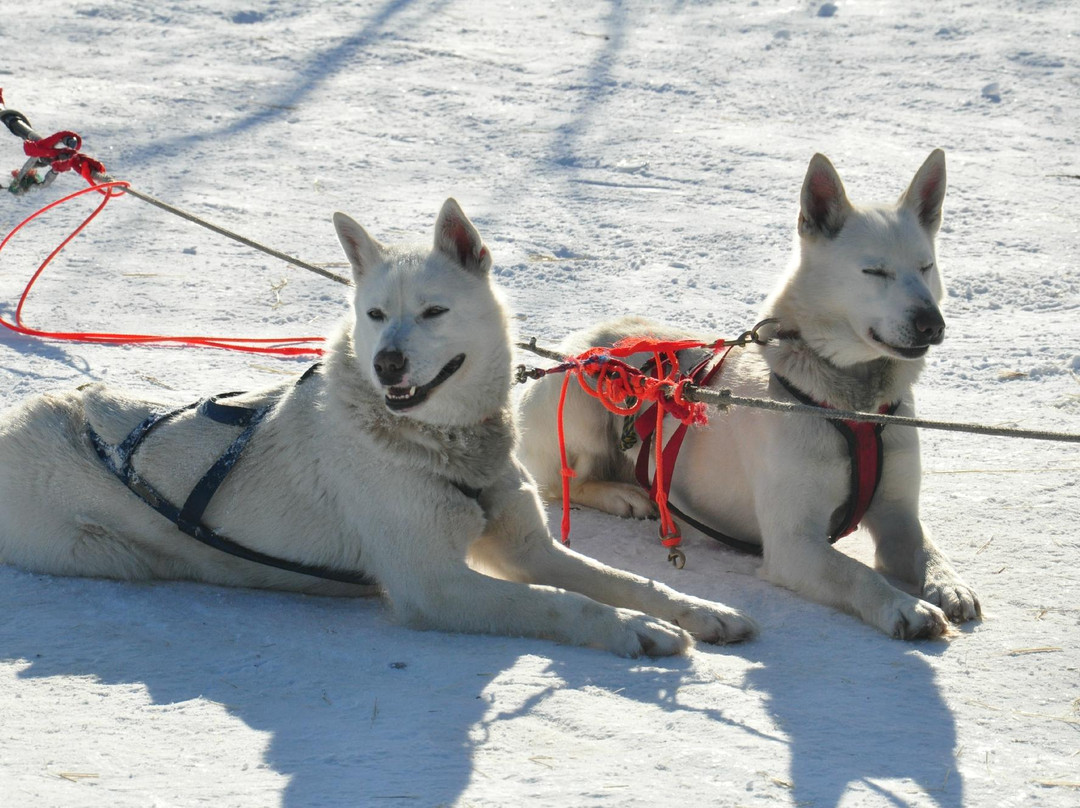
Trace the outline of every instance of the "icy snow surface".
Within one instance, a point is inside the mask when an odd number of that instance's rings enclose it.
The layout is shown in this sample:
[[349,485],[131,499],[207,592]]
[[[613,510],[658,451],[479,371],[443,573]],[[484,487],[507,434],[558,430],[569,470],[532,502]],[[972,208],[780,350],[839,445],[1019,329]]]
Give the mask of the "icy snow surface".
[[[1080,10],[1069,0],[796,1],[289,0],[8,2],[0,10],[0,80],[8,105],[27,114],[41,133],[73,128],[113,173],[145,191],[311,262],[344,272],[329,215],[344,209],[384,241],[427,239],[442,199],[455,195],[488,240],[520,334],[548,341],[612,313],[645,313],[720,336],[746,329],[789,256],[800,181],[814,151],[831,157],[855,202],[895,199],[932,148],[946,149],[950,182],[939,255],[947,283],[948,338],[932,355],[917,392],[924,416],[1072,431],[1080,430],[1080,219]],[[341,601],[171,583],[144,585],[46,577],[0,568],[0,806],[520,806],[1076,806],[1080,800],[1079,454],[1073,446],[925,433],[923,513],[940,543],[981,597],[989,616],[950,642],[896,643],[857,621],[757,580],[754,561],[688,536],[686,570],[669,568],[651,525],[575,511],[574,546],[618,565],[751,612],[763,626],[760,640],[726,648],[698,647],[688,658],[635,661],[539,641],[415,632],[395,625],[379,601]],[[24,314],[31,325],[269,336],[323,334],[346,312],[345,290],[129,199],[117,200],[42,279]],[[203,350],[90,346],[32,340],[0,333],[0,404],[96,380],[179,397],[266,384],[304,364]],[[88,199],[37,223],[0,258],[0,309],[9,319],[25,279],[90,203]],[[27,198],[0,197],[0,232],[81,182],[69,175]],[[18,142],[0,130],[4,171],[22,164]],[[840,545],[870,561],[867,536],[857,533]]]

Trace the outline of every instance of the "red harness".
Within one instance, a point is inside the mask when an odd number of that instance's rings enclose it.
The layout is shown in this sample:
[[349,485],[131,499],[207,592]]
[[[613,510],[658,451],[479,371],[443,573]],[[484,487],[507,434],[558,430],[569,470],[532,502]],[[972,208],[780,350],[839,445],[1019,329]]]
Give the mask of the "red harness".
[[[849,492],[843,518],[829,536],[830,544],[854,531],[870,506],[881,478],[883,462],[882,426],[865,422],[828,419],[843,437],[848,447],[851,471]],[[642,444],[635,468],[635,475],[640,485],[649,491],[654,501],[661,490],[667,499],[676,461],[687,431],[686,423],[679,425],[663,449],[663,475],[649,476],[650,445],[656,428],[657,408],[653,404],[634,421],[634,430]],[[695,529],[740,551],[756,555],[762,555],[762,545],[745,541],[725,534],[685,514],[668,499],[668,508]],[[706,386],[722,369],[726,351],[713,366],[709,366],[715,356],[709,355],[689,373],[692,384]],[[832,409],[828,404],[813,401],[780,375],[774,375],[779,383],[802,404]],[[895,403],[880,407],[879,414],[893,414],[899,405]]]

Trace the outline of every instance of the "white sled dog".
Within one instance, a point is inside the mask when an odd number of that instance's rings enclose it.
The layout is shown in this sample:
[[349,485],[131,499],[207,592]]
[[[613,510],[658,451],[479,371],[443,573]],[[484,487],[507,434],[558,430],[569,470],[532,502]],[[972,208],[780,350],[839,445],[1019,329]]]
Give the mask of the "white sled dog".
[[539,637],[600,648],[628,656],[684,653],[694,637],[711,643],[744,640],[754,632],[753,622],[730,608],[678,593],[663,585],[601,565],[552,541],[533,481],[513,456],[516,434],[509,398],[512,371],[506,313],[491,280],[489,248],[452,198],[438,214],[433,249],[385,248],[343,213],[333,219],[356,282],[353,317],[331,340],[325,361],[294,381],[256,392],[215,396],[188,407],[172,408],[92,384],[73,392],[36,398],[0,418],[0,559],[40,573],[128,579],[188,579],[216,584],[342,595],[385,593],[399,619],[413,627]]
[[[888,634],[902,638],[937,637],[951,632],[950,621],[969,621],[981,615],[979,600],[934,544],[919,518],[920,461],[918,433],[913,428],[890,425],[880,432],[880,482],[862,521],[875,542],[877,572],[829,546],[851,496],[850,474],[855,463],[839,430],[824,420],[737,407],[725,413],[712,412],[708,426],[689,428],[671,481],[671,500],[687,516],[763,551],[762,577],[819,602],[848,611]],[[894,406],[899,415],[913,414],[912,387],[930,346],[942,342],[945,324],[937,304],[943,291],[934,248],[946,185],[945,154],[935,149],[895,205],[857,208],[849,202],[834,166],[820,153],[811,159],[801,193],[796,262],[768,300],[763,314],[774,321],[760,329],[768,344],[733,350],[711,388],[730,388],[735,395],[826,404],[834,408],[873,411]],[[571,501],[623,516],[646,516],[655,512],[648,493],[634,482],[635,450],[619,452],[622,423],[572,384],[565,411],[566,449],[576,473],[570,488]],[[560,381],[549,377],[526,390],[521,403],[522,458],[548,499],[561,497],[555,421]],[[560,348],[567,356],[629,336],[689,337],[677,330],[630,317],[571,336]],[[921,595],[917,598],[891,585],[878,571],[910,583]],[[679,365],[690,368],[698,357],[682,357]]]

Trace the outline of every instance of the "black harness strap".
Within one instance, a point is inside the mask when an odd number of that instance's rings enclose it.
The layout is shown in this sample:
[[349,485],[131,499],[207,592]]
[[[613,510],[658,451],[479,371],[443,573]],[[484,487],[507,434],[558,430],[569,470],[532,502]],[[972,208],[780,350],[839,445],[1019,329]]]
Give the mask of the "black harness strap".
[[[218,489],[238,462],[256,429],[270,409],[269,405],[257,408],[224,403],[220,401],[241,394],[233,391],[166,412],[152,415],[139,424],[119,445],[111,446],[88,423],[86,429],[90,441],[103,464],[139,498],[186,534],[206,545],[239,558],[286,571],[334,581],[364,586],[375,586],[377,581],[364,573],[340,570],[318,565],[309,565],[268,555],[244,546],[218,533],[204,524],[202,517]],[[181,508],[171,502],[138,474],[133,467],[133,457],[145,438],[157,427],[183,413],[196,408],[199,414],[220,423],[244,429],[198,482]],[[303,383],[318,367],[318,363],[303,374],[296,384]]]
[[674,505],[669,498],[667,505],[668,509],[683,521],[706,536],[722,543],[740,552],[750,555],[763,556],[763,545],[742,540],[721,532],[715,528],[699,521],[690,516]]
[[254,432],[268,411],[268,407],[253,409],[219,404],[213,399],[208,399],[199,406],[199,413],[217,422],[229,425],[243,427],[243,430],[193,488],[178,515],[177,523],[181,530],[190,534],[202,525],[202,517],[216,492],[239,460]]

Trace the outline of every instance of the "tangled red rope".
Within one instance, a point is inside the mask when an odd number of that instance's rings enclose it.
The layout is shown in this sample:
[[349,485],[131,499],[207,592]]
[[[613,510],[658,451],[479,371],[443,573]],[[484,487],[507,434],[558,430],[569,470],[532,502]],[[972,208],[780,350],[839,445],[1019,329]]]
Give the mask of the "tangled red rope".
[[[563,544],[569,544],[570,516],[570,480],[576,475],[568,463],[564,427],[564,405],[571,375],[576,377],[582,390],[599,401],[609,411],[620,416],[634,415],[648,404],[655,403],[657,410],[654,446],[657,479],[665,479],[662,428],[664,416],[670,414],[686,425],[698,425],[707,423],[707,408],[703,403],[689,401],[684,396],[685,386],[692,383],[692,378],[680,371],[677,353],[685,349],[707,348],[715,355],[728,347],[722,338],[711,344],[691,340],[665,341],[647,337],[623,339],[610,348],[592,348],[545,373],[565,372],[559,401],[557,420],[561,466],[563,507],[561,533]],[[654,495],[659,514],[661,543],[670,549],[681,544],[681,534],[669,511],[665,486],[656,486]],[[654,371],[651,375],[623,360],[638,353],[652,354]],[[586,378],[595,380],[591,385]]]
[[59,173],[74,170],[90,184],[95,185],[94,174],[105,175],[105,167],[102,163],[81,153],[82,139],[76,132],[62,131],[36,141],[30,140],[24,141],[24,152],[28,157],[49,161],[52,171]]
[[0,316],[0,324],[17,333],[40,338],[74,342],[130,345],[135,344],[169,344],[223,349],[251,353],[275,355],[284,357],[317,356],[324,352],[321,348],[303,346],[325,342],[323,337],[258,338],[113,333],[45,330],[27,326],[23,319],[23,309],[35,283],[57,255],[97,217],[114,197],[123,195],[129,183],[121,181],[96,182],[95,177],[104,175],[105,165],[80,153],[81,140],[76,133],[63,131],[37,141],[25,141],[24,148],[27,155],[49,161],[53,171],[60,172],[74,170],[88,182],[89,186],[44,206],[17,225],[0,243],[0,253],[25,226],[49,211],[86,194],[99,193],[102,198],[96,208],[46,257],[23,289],[16,308],[14,322]]

